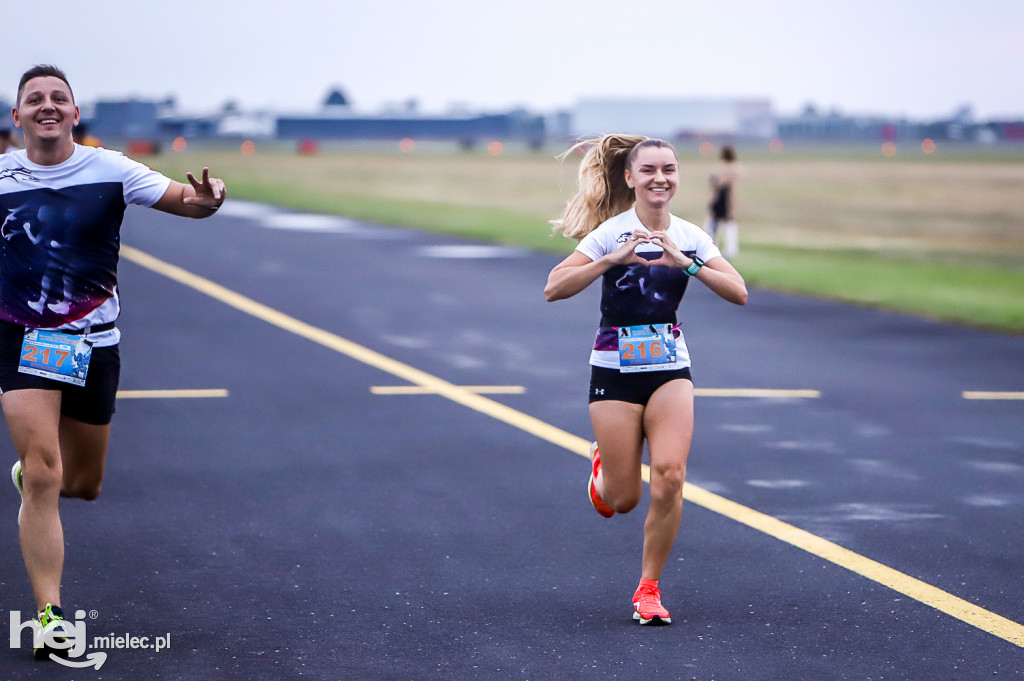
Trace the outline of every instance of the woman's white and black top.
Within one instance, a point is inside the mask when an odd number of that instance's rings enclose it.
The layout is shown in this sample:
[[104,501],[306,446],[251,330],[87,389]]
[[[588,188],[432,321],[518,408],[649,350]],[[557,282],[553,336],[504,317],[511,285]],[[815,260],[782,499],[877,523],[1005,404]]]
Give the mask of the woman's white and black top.
[[[619,369],[618,327],[651,324],[673,324],[676,341],[676,363],[664,369],[690,367],[690,359],[684,339],[678,328],[676,313],[690,278],[682,269],[663,266],[650,267],[642,264],[616,265],[604,273],[602,282],[601,321],[590,360],[591,365]],[[634,207],[604,222],[580,241],[576,250],[595,261],[621,247],[636,229],[646,229],[637,215]],[[680,250],[689,257],[697,256],[705,262],[722,255],[711,237],[699,227],[673,215],[667,235]]]
[[[167,177],[114,151],[77,145],[69,160],[54,166],[40,166],[29,161],[23,149],[0,157],[0,320],[34,328],[82,329],[115,321],[119,313],[117,277],[121,225],[127,204],[151,206],[162,197],[171,182]],[[118,330],[112,329],[93,336],[96,346],[115,344],[119,339]]]

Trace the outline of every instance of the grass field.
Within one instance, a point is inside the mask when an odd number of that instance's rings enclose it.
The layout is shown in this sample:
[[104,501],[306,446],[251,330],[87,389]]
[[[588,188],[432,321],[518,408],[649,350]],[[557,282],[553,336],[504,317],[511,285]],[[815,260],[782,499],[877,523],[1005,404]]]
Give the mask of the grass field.
[[[1024,334],[1024,155],[998,150],[932,154],[905,152],[889,158],[873,150],[798,150],[775,154],[738,149],[745,174],[737,196],[742,250],[735,263],[749,284]],[[552,152],[508,151],[496,157],[483,152],[460,152],[442,147],[400,154],[397,148],[354,146],[303,157],[287,149],[258,149],[250,156],[233,149],[201,149],[140,159],[177,179],[206,165],[227,183],[230,195],[309,211],[324,212],[561,253],[571,252],[575,242],[550,235],[547,220],[558,216],[576,186],[576,157],[559,163]],[[700,225],[708,197],[705,181],[715,162],[680,146],[681,181],[672,212]]]

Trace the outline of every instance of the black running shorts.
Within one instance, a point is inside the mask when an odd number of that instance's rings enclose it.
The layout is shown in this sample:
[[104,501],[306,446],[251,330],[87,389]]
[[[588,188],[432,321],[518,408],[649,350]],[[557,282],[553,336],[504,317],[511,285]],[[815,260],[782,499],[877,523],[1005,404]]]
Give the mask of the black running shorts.
[[0,393],[24,389],[58,390],[62,392],[61,405],[61,415],[92,425],[108,425],[115,410],[115,400],[119,382],[120,364],[119,349],[118,345],[93,348],[85,386],[77,386],[46,378],[18,372],[25,327],[0,321]]
[[672,380],[683,379],[693,382],[689,367],[673,370],[623,373],[616,369],[592,366],[589,394],[589,403],[610,400],[646,405],[656,390]]

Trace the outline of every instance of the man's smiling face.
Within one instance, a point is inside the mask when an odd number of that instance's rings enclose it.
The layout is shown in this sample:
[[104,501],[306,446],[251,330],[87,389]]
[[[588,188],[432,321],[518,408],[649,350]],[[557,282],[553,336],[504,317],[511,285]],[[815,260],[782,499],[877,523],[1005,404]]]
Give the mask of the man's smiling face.
[[27,81],[20,95],[18,105],[12,112],[15,125],[23,130],[25,137],[39,143],[52,143],[70,140],[73,127],[79,122],[80,112],[75,104],[71,88],[62,79],[52,76],[41,76]]

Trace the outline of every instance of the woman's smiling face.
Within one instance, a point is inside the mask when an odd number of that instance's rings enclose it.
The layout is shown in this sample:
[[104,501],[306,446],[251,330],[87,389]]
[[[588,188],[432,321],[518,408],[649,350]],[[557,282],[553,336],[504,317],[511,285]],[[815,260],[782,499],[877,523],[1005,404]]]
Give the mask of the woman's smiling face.
[[655,208],[665,207],[674,195],[678,186],[678,162],[674,151],[668,147],[652,147],[641,148],[629,168],[625,172],[625,178],[628,185],[634,188],[637,202]]

